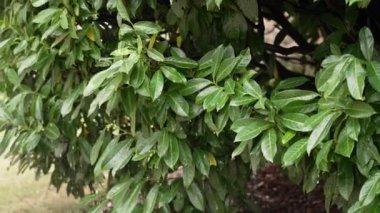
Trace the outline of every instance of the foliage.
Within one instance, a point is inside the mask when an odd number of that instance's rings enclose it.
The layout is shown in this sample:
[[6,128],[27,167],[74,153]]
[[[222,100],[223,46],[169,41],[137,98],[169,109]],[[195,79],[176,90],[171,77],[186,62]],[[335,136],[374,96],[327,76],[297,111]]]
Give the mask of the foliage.
[[[280,164],[309,193],[320,183],[324,184],[327,210],[332,203],[348,212],[362,212],[379,209],[380,177],[379,130],[380,118],[377,113],[380,99],[380,59],[375,47],[378,20],[371,12],[379,4],[368,0],[324,1],[307,1],[213,0],[175,0],[171,1],[149,0],[124,1],[120,0],[58,0],[5,0],[0,5],[0,83],[3,100],[0,104],[0,150],[19,164],[20,171],[34,167],[39,175],[53,169],[51,183],[59,189],[62,183],[68,183],[67,192],[77,196],[85,196],[84,187],[89,186],[92,193],[84,202],[97,201],[91,212],[98,212],[105,208],[107,200],[111,200],[116,212],[151,212],[156,209],[166,212],[177,211],[235,212],[241,207],[254,208],[244,197],[245,182],[258,167],[268,162]],[[294,53],[302,54],[301,63],[310,63],[318,70],[313,80],[299,73],[297,77],[279,62]],[[273,20],[281,27],[273,45],[264,41],[264,18]],[[109,188],[106,193],[96,193],[94,185],[105,181],[107,175]],[[297,46],[285,47],[280,44],[286,36],[291,37]],[[178,172],[180,177],[168,178]],[[285,11],[291,18],[284,17]]]

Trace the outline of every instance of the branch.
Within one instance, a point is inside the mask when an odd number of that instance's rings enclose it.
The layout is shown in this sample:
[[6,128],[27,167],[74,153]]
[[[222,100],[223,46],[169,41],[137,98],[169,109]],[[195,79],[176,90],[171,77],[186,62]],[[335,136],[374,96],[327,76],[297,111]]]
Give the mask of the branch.
[[265,49],[269,51],[279,53],[285,55],[289,55],[295,53],[299,53],[306,54],[310,52],[310,49],[305,48],[300,46],[295,46],[287,48],[277,45],[270,44],[266,43],[264,43]]
[[290,37],[300,46],[302,46],[305,48],[309,49],[310,51],[314,49],[313,45],[309,44],[303,37],[291,24],[281,13],[277,14],[276,13],[278,12],[274,12],[273,14],[264,13],[264,16],[275,21],[280,25],[282,26],[283,30],[285,30]]

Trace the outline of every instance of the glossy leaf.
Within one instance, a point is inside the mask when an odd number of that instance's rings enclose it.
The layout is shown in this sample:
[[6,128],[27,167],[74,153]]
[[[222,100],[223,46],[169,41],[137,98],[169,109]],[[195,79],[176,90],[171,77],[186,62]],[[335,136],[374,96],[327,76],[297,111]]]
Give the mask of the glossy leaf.
[[261,145],[261,149],[264,157],[267,161],[272,162],[273,162],[275,156],[277,152],[277,137],[275,129],[271,128],[273,129],[266,130],[262,136],[260,141]]

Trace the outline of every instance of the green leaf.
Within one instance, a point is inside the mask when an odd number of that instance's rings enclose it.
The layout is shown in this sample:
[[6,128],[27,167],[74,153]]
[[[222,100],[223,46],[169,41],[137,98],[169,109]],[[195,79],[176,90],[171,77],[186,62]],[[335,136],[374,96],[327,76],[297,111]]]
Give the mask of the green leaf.
[[191,203],[192,203],[194,207],[201,211],[204,211],[204,198],[202,193],[198,186],[194,181],[186,190],[188,197]]
[[335,152],[343,156],[350,158],[352,152],[354,148],[354,144],[355,144],[352,138],[349,137],[349,133],[350,133],[348,128],[346,124],[345,128],[342,129],[339,135],[335,149]]
[[194,179],[195,175],[195,166],[191,164],[191,165],[184,166],[183,169],[183,183],[186,188],[188,188],[190,186]]
[[239,144],[233,151],[231,155],[232,160],[233,159],[237,156],[241,154],[245,149],[250,141],[248,140],[244,141],[243,141],[240,143]]
[[243,83],[243,88],[245,93],[257,99],[258,99],[262,98],[263,94],[263,93],[259,85],[255,81],[251,80],[244,80]]
[[207,97],[212,95],[216,93],[217,92],[222,89],[222,88],[215,86],[211,86],[203,90],[197,95],[195,103],[198,104],[202,104]]
[[277,136],[276,132],[274,128],[272,128],[270,129],[265,131],[261,138],[260,142],[261,144],[261,148],[264,158],[268,161],[273,163],[273,160],[277,152]]
[[350,117],[355,118],[366,118],[370,117],[375,114],[376,114],[376,111],[368,104],[364,102],[358,101],[352,101],[345,109],[345,113],[349,115]]
[[144,201],[143,213],[149,213],[153,212],[157,199],[159,191],[159,185],[157,184],[155,184],[150,190],[146,197],[146,199]]
[[58,128],[55,124],[51,123],[49,123],[45,128],[44,132],[45,136],[51,140],[55,140],[59,138],[60,136],[60,132]]
[[42,98],[39,94],[36,98],[35,105],[35,118],[38,120],[43,120],[43,103]]
[[124,167],[131,159],[134,153],[135,149],[130,148],[132,144],[132,140],[126,140],[119,142],[110,152],[110,156],[106,158],[103,162],[103,168],[101,169],[106,170],[113,169],[113,175],[115,175],[116,171]]
[[31,2],[33,7],[40,7],[47,3],[49,0],[32,0]]
[[179,92],[181,95],[186,96],[194,94],[194,93],[199,91],[211,84],[212,82],[206,79],[202,78],[194,78],[188,81],[187,80],[186,86],[182,88]]
[[376,61],[369,61],[371,62],[367,62],[367,70],[368,80],[371,86],[378,92],[380,92],[380,63]]
[[186,78],[174,68],[172,67],[167,66],[163,66],[159,69],[162,71],[166,78],[175,83],[179,83],[184,84],[187,82]]
[[296,131],[307,132],[312,130],[313,129],[305,124],[305,122],[310,118],[306,115],[301,113],[287,113],[280,116],[281,122],[281,124],[290,129]]
[[186,142],[181,142],[179,143],[180,153],[180,159],[181,163],[185,166],[194,164],[193,163],[192,153],[191,150],[189,146]]
[[102,146],[105,141],[104,138],[105,140],[105,133],[103,130],[100,135],[94,145],[91,150],[90,157],[90,161],[91,165],[94,165],[96,161],[98,158],[100,151],[100,150]]
[[346,124],[347,131],[350,138],[356,141],[358,141],[358,139],[360,131],[360,124],[358,119],[352,118],[348,118]]
[[33,131],[25,140],[23,143],[25,144],[25,151],[28,153],[35,149],[39,143],[41,138],[41,136],[37,131]]
[[84,97],[91,95],[94,91],[100,87],[105,80],[106,79],[109,77],[110,73],[108,70],[107,70],[96,73],[94,76],[93,76],[85,88],[83,92],[83,96],[86,96]]
[[216,74],[216,82],[218,82],[229,76],[234,69],[237,64],[238,60],[238,58],[228,58],[222,61]]
[[166,155],[164,156],[164,160],[166,164],[167,165],[171,168],[173,169],[179,158],[179,149],[178,140],[174,135],[170,134],[169,135],[169,146]]
[[361,100],[363,99],[362,95],[364,90],[365,81],[366,73],[359,61],[356,59],[354,59],[347,68],[346,72],[346,76],[348,89],[352,97],[356,99]]
[[127,198],[120,209],[117,209],[117,213],[118,212],[132,213],[134,209],[138,202],[139,195],[142,187],[143,187],[144,183],[142,182],[138,182],[132,190],[128,192],[128,194]]
[[327,142],[322,144],[322,147],[320,151],[318,152],[316,160],[316,165],[319,170],[328,172],[328,165],[329,161],[328,159],[328,155],[330,151],[332,144],[333,141],[331,140]]
[[277,92],[277,90],[292,89],[302,85],[309,81],[309,79],[305,77],[291,77],[293,78],[288,78],[279,82],[275,89]]
[[174,112],[179,115],[185,117],[187,117],[189,113],[189,105],[187,101],[180,95],[176,93],[170,93],[167,97],[167,98],[169,105]]
[[124,0],[116,0],[116,6],[118,13],[122,19],[126,20],[130,22],[130,17],[128,13],[127,9],[124,4],[123,1]]
[[161,31],[161,27],[157,24],[149,21],[139,21],[134,24],[133,27],[137,32],[142,33],[149,35],[156,34],[160,32]]
[[239,7],[243,13],[251,22],[255,22],[257,20],[258,14],[258,7],[257,0],[237,0],[236,2]]
[[213,78],[214,80],[219,69],[219,67],[223,59],[224,49],[223,45],[219,45],[214,51],[211,59],[212,59],[211,71]]
[[236,97],[232,97],[230,102],[230,106],[242,106],[247,105],[257,100],[257,98],[249,96],[238,96]]
[[291,89],[293,90],[287,90],[275,93],[272,97],[271,99],[274,104],[279,108],[282,108],[287,105],[295,101],[309,101],[314,99],[319,96],[318,93],[313,92],[311,91],[295,89]]
[[252,139],[256,137],[263,131],[270,128],[273,124],[267,121],[259,119],[253,119],[248,119],[238,120],[234,122],[234,123],[231,127],[232,130],[237,133],[236,138],[235,136],[235,141],[243,141]]
[[35,16],[34,17],[32,21],[34,23],[41,24],[49,22],[56,13],[60,11],[59,9],[55,8],[48,8],[46,9],[45,9],[40,12]]
[[153,76],[150,82],[150,90],[151,96],[153,100],[153,101],[157,99],[161,95],[164,85],[164,78],[161,72],[162,71],[156,71]]
[[166,58],[165,59],[164,63],[175,66],[175,67],[179,68],[188,69],[197,68],[199,63],[193,60],[188,58],[180,57],[172,56],[174,57],[170,57]]
[[195,165],[199,172],[205,176],[208,176],[210,169],[210,165],[208,160],[207,155],[204,151],[199,149],[195,149],[193,153],[193,157]]
[[370,204],[375,198],[377,194],[379,194],[380,175],[380,173],[375,173],[377,174],[372,175],[363,185],[360,191],[359,196],[359,201],[360,201],[362,206],[366,206]]
[[374,47],[374,39],[372,34],[369,28],[368,27],[364,27],[360,30],[359,34],[359,38],[360,48],[362,52],[365,59],[369,60],[373,59],[372,58]]
[[320,143],[322,142],[322,141],[327,135],[328,134],[331,127],[336,118],[340,116],[340,113],[336,112],[328,114],[324,119],[323,117],[322,121],[316,127],[312,132],[308,140],[307,145],[307,151],[309,155],[313,149]]
[[171,137],[170,133],[164,130],[165,131],[161,131],[160,136],[160,140],[159,138],[157,149],[157,153],[159,157],[163,157],[166,153],[169,148],[169,144],[170,144]]
[[347,161],[341,161],[338,168],[338,189],[340,194],[344,199],[349,200],[351,194],[353,190],[354,184],[354,176],[351,164]]
[[147,55],[152,59],[158,62],[163,62],[165,59],[162,53],[161,53],[155,49],[153,48],[149,48],[147,51]]
[[23,71],[31,67],[37,63],[39,57],[37,53],[33,54],[25,58],[24,60],[20,61],[18,69],[18,75],[20,75],[24,72]]

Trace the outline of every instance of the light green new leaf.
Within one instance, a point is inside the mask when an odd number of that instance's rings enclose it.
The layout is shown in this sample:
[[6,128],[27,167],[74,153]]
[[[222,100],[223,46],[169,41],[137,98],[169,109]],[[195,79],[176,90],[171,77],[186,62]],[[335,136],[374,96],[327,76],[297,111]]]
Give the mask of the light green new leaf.
[[368,80],[371,86],[378,92],[380,92],[380,62],[374,61],[372,61],[367,63],[367,70]]
[[149,213],[153,212],[157,199],[159,191],[160,186],[157,184],[155,184],[150,190],[146,197],[146,199],[144,201],[143,213]]
[[[241,120],[238,120],[234,122],[233,126],[231,126],[231,129],[237,133],[236,137],[235,138],[235,142],[239,141],[243,141],[252,139],[256,137],[262,132],[265,130],[270,128],[273,124],[267,121],[260,119],[245,119]],[[248,124],[246,125],[243,124]]]
[[161,95],[164,85],[164,78],[161,72],[162,71],[156,71],[153,76],[150,82],[150,93],[153,100],[153,101],[157,99]]
[[290,146],[285,153],[282,159],[283,163],[283,165],[287,167],[292,165],[306,153],[307,142],[307,138],[304,138],[297,141]]
[[364,27],[360,30],[359,34],[359,38],[360,48],[362,52],[365,59],[369,60],[373,59],[372,58],[374,47],[374,39],[372,34],[369,28],[368,27]]
[[60,132],[58,128],[55,124],[51,123],[49,123],[45,128],[44,132],[45,136],[51,140],[55,140],[59,138],[60,136]]
[[169,105],[174,112],[179,115],[185,117],[187,117],[189,113],[189,105],[187,101],[180,95],[176,93],[171,93],[167,96],[167,100],[169,104]]
[[273,163],[273,160],[277,152],[277,136],[276,132],[274,128],[272,128],[270,129],[265,131],[262,136],[260,141],[261,145],[261,150],[265,159],[268,161]]
[[363,94],[365,83],[366,73],[359,61],[356,59],[354,59],[347,68],[346,73],[346,77],[348,89],[352,97],[359,100],[363,99],[362,93]]
[[167,66],[163,66],[159,69],[162,71],[166,78],[175,83],[179,83],[184,84],[187,82],[186,78],[174,68],[172,67]]
[[205,206],[204,202],[204,198],[202,193],[198,186],[194,181],[186,190],[188,197],[190,201],[193,205],[196,208],[201,211],[204,211]]
[[279,108],[281,108],[295,101],[309,101],[314,99],[319,96],[319,94],[311,91],[295,89],[291,89],[293,90],[287,90],[275,93],[272,97],[271,99],[274,104]]
[[336,118],[337,119],[340,115],[340,113],[336,112],[334,112],[327,115],[326,116],[316,127],[312,132],[308,140],[307,145],[307,151],[309,155],[313,149],[320,143],[321,143],[323,139],[327,136],[332,125]]
[[345,109],[345,113],[349,115],[350,117],[355,118],[367,118],[375,114],[376,112],[370,105],[364,102],[358,101],[354,101],[348,105]]

